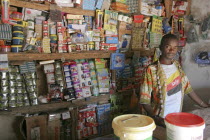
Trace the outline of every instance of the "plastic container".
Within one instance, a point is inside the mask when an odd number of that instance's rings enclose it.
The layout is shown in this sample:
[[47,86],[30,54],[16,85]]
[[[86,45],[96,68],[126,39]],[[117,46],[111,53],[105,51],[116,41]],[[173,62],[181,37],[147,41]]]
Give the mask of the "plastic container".
[[190,113],[186,113],[180,112],[182,113],[172,113],[168,114],[165,118],[165,121],[167,133],[167,139],[174,140],[203,140],[203,131],[205,127],[205,125],[204,120],[200,117],[196,115]]
[[133,114],[130,114],[126,115],[122,115],[115,118],[114,119],[112,122],[112,127],[114,130],[114,134],[119,137],[120,137],[120,140],[152,140],[152,138],[153,132],[156,127],[156,126],[153,119],[150,117],[143,115]]
[[22,31],[15,31],[12,33],[13,37],[19,37],[24,38],[24,35]]
[[1,52],[5,53],[10,52],[11,52],[11,46],[1,46]]
[[23,14],[19,12],[12,12],[12,19],[18,20],[22,20],[22,18]]
[[12,40],[12,44],[15,45],[22,45],[23,43],[23,38],[19,37],[13,37]]
[[13,31],[22,31],[23,33],[23,25],[18,24],[14,24],[16,25],[13,25]]
[[11,51],[14,52],[16,52],[17,53],[22,51],[22,45],[12,45],[11,47]]

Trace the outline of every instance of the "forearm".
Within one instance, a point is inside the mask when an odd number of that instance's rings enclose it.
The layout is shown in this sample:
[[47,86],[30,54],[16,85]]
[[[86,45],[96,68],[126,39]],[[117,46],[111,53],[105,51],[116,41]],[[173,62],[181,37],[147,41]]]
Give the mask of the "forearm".
[[152,105],[146,104],[142,104],[142,105],[144,109],[147,113],[147,115],[151,117],[155,116],[155,115],[151,106]]
[[146,104],[142,104],[143,107],[147,113],[148,116],[152,117],[157,125],[164,127],[166,127],[164,121],[165,120],[161,117],[155,115],[153,110],[151,106],[151,105]]
[[199,106],[204,107],[208,107],[209,105],[202,100],[201,99],[195,92],[190,92],[192,93],[189,93],[190,98],[198,104]]

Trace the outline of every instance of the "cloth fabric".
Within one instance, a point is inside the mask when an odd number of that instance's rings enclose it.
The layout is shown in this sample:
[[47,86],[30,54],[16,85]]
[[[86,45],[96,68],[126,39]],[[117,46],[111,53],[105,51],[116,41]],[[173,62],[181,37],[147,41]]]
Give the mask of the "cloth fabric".
[[[152,107],[155,115],[158,115],[162,117],[164,116],[165,102],[166,97],[167,93],[167,80],[166,75],[159,61],[157,61],[147,67],[144,71],[143,80],[141,84],[140,93],[140,103],[143,104],[150,104]],[[174,61],[173,63],[176,67],[179,73],[181,80],[181,101],[180,110],[181,112],[182,108],[184,94],[187,94],[193,91],[189,81],[181,67],[178,61]]]
[[181,90],[181,86],[182,86],[181,82],[181,78],[178,70],[175,64],[169,65],[160,64],[163,69],[166,76],[166,89],[167,87],[166,91],[167,91],[164,108],[164,117],[163,115],[164,119],[166,115],[170,113],[176,112],[180,112],[181,100],[182,95]]

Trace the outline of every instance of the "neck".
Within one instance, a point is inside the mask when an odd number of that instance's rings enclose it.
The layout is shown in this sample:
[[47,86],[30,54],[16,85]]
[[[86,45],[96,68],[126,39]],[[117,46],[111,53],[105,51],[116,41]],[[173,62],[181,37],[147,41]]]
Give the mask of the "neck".
[[168,59],[162,56],[160,56],[160,60],[159,58],[160,64],[171,65],[173,63],[173,59]]

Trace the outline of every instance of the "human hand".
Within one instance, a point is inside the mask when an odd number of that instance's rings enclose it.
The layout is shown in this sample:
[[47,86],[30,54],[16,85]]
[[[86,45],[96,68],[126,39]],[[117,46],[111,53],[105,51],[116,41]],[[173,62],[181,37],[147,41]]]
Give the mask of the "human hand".
[[201,107],[206,108],[210,107],[210,104],[208,104],[202,101],[200,104]]
[[164,120],[164,118],[158,116],[154,116],[153,118],[155,122],[156,125],[161,126],[165,128],[166,126]]

